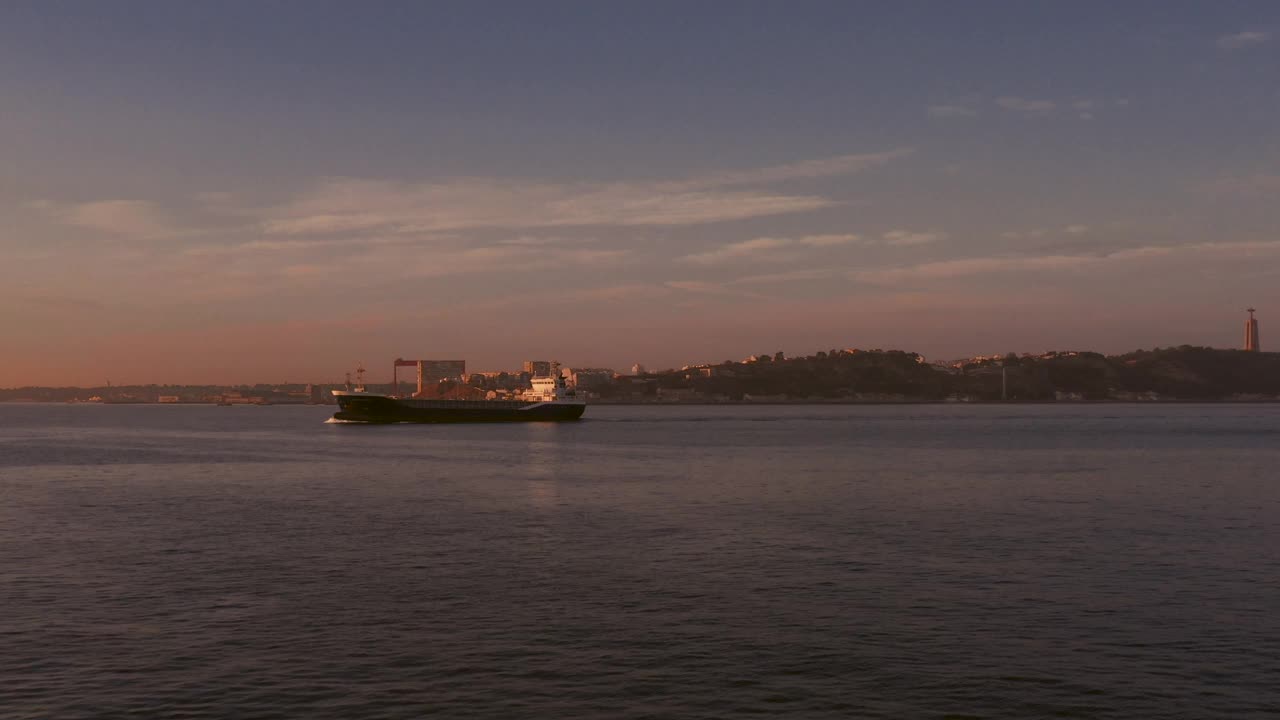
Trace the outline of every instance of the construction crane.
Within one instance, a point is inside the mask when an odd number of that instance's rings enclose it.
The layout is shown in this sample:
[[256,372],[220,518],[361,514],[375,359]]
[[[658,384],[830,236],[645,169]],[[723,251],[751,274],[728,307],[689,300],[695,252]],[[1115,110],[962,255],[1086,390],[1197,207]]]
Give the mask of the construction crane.
[[398,378],[398,367],[418,367],[418,392],[421,393],[423,385],[423,376],[422,361],[412,360],[405,360],[397,357],[393,364],[393,380],[394,392],[397,397],[400,396],[400,386]]

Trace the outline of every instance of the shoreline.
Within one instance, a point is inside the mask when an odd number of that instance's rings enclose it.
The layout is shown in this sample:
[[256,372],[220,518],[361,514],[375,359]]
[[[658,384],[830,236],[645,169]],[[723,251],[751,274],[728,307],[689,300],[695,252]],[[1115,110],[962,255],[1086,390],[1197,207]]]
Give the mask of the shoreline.
[[[745,401],[633,401],[594,400],[588,402],[587,407],[615,406],[632,407],[783,406],[787,405],[832,406],[927,405],[951,406],[1000,405],[1012,406],[1037,405],[1083,406],[1088,405],[1176,405],[1199,404],[1226,405],[1261,405],[1280,404],[1280,398],[1244,399],[1216,398],[1196,399],[1167,399],[1145,400],[1112,399],[1092,400],[970,400],[966,401],[914,399],[894,400],[831,400],[809,399]],[[136,402],[118,403],[48,401],[34,400],[0,400],[0,405],[21,405],[132,406],[197,406],[220,407],[228,406],[277,407],[338,407],[334,403],[237,403],[230,405],[201,402]]]

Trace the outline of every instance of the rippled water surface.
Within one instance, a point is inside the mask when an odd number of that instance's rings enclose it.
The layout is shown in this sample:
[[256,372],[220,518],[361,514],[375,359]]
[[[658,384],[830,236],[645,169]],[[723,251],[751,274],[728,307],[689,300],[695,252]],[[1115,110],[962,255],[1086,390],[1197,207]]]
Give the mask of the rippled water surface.
[[372,427],[325,424],[325,407],[0,406],[0,718],[316,718],[517,717],[682,718],[747,716],[929,718],[955,717],[1244,718],[1280,715],[1280,406],[589,408],[587,421],[566,425]]

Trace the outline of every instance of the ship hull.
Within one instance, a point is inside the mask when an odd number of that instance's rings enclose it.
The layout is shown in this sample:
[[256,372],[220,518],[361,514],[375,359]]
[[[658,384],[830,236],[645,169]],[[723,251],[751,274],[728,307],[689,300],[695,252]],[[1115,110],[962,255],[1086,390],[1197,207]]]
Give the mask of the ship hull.
[[370,423],[488,423],[511,422],[556,422],[575,421],[581,418],[585,410],[585,404],[554,402],[530,403],[510,401],[466,401],[401,399],[382,396],[356,395],[338,396],[340,410],[334,416],[336,420]]

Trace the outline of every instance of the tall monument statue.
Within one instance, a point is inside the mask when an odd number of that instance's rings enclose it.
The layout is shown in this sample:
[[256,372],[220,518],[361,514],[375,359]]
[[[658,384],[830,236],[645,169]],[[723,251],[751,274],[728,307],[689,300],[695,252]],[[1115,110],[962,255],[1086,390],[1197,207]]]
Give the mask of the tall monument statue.
[[1247,309],[1249,316],[1245,326],[1245,331],[1244,350],[1251,352],[1260,352],[1259,331],[1258,320],[1254,317],[1255,309],[1251,307]]

